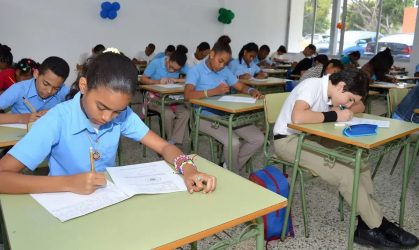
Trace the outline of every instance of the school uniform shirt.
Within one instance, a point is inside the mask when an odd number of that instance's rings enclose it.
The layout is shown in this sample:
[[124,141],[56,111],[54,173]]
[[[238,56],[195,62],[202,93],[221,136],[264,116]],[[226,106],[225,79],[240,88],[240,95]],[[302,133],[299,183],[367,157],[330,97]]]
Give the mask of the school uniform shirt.
[[[263,60],[261,61],[263,62],[270,65],[272,64],[272,61],[267,57]],[[261,62],[258,57],[255,57],[253,61],[257,66],[259,63],[261,63]]]
[[10,68],[8,68],[1,71],[0,72],[0,90],[4,91],[5,90],[7,89],[16,82],[16,69]]
[[299,81],[300,82],[304,81],[305,79],[312,78],[317,78],[321,77],[321,72],[322,74],[323,68],[324,66],[321,64],[318,65],[310,68],[306,71],[304,73],[301,77]]
[[11,114],[21,114],[32,113],[31,109],[25,104],[23,97],[25,97],[35,109],[37,111],[49,109],[62,102],[65,101],[65,96],[69,93],[69,88],[63,84],[61,88],[53,95],[45,99],[41,98],[38,94],[35,84],[35,78],[23,81],[14,84],[3,93],[0,97],[0,109],[6,110],[11,107]]
[[245,74],[249,74],[253,77],[254,76],[261,71],[260,67],[256,65],[253,61],[248,66],[243,58],[240,63],[239,59],[235,59],[231,61],[230,62],[228,66],[231,71],[234,75],[238,77]]
[[330,102],[327,93],[328,88],[329,76],[327,75],[320,78],[310,78],[305,80],[297,85],[292,91],[289,96],[286,100],[283,105],[280,113],[277,119],[273,129],[274,135],[280,134],[281,135],[291,135],[299,132],[295,130],[288,128],[287,125],[288,123],[292,123],[291,117],[294,106],[297,100],[301,100],[305,102],[310,106],[310,110],[317,112],[326,112],[330,111]]
[[349,56],[343,56],[340,60],[343,65],[347,65],[352,63],[350,60]]
[[189,68],[185,65],[180,71],[173,72],[169,72],[166,67],[165,64],[167,57],[162,57],[164,58],[159,58],[151,61],[144,71],[143,75],[147,76],[148,77],[153,80],[159,80],[162,78],[179,78],[180,72],[187,74]]
[[191,57],[187,57],[191,59],[188,60],[188,64],[189,68],[190,68],[200,63],[200,62],[204,62],[205,61],[207,57],[203,58],[205,59],[198,60],[195,56],[194,53]]
[[148,133],[149,129],[129,107],[111,121],[99,127],[97,133],[92,124],[82,110],[80,103],[81,94],[77,93],[73,99],[60,104],[53,108],[43,116],[33,125],[31,129],[8,153],[10,154],[30,169],[34,170],[45,158],[49,159],[50,176],[73,175],[90,171],[90,147],[100,153],[100,159],[95,160],[95,171],[100,172],[105,171],[106,167],[114,167],[117,150],[121,134],[138,142]]
[[272,61],[276,61],[273,59],[281,60],[285,60],[285,57],[282,53],[281,55],[276,51],[272,53],[270,57],[271,62]]
[[[227,83],[230,87],[237,83],[238,81],[237,77],[226,67],[217,72],[212,71],[207,65],[206,61],[204,61],[191,68],[188,73],[186,79],[185,83],[194,85],[196,91],[200,91],[209,90],[215,88],[222,83]],[[213,109],[207,108],[202,108],[202,114],[207,115],[220,115],[220,113]]]
[[152,61],[156,59],[162,58],[166,56],[164,52],[160,52],[156,54],[151,60]]

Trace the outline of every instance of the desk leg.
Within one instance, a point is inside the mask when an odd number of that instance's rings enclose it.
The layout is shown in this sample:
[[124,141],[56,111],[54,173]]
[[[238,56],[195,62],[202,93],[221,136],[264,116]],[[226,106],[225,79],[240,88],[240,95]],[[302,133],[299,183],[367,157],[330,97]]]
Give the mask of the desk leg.
[[386,100],[386,104],[387,112],[386,117],[391,117],[391,114],[390,109],[391,111],[390,105],[390,101],[389,92],[387,89]]
[[258,233],[256,237],[256,249],[259,250],[263,250],[264,248],[264,242],[265,244],[264,237],[264,224],[263,219],[264,218],[260,217],[256,219],[257,226],[258,232]]
[[232,122],[234,115],[235,114],[230,114],[229,118],[228,129],[228,153],[227,166],[229,170],[233,170],[232,161],[232,135],[233,131],[232,126]]
[[304,141],[305,135],[306,134],[302,133],[299,136],[296,152],[295,157],[293,169],[293,173],[291,179],[289,195],[288,200],[288,205],[287,205],[285,217],[284,222],[282,229],[281,238],[282,241],[285,240],[285,236],[288,223],[292,204],[294,195],[296,178],[298,174],[299,163],[302,149],[302,145]]
[[161,127],[162,133],[162,138],[167,140],[165,133],[165,100],[167,96],[168,95],[162,95],[161,98],[161,111],[160,113],[161,117],[161,121],[162,129]]
[[410,141],[404,145],[404,162],[403,175],[402,188],[400,204],[399,223],[400,227],[403,227],[404,218],[405,204],[406,194],[408,185],[409,173],[409,165],[410,167],[409,157]]
[[355,164],[354,175],[353,183],[352,200],[350,223],[348,242],[348,249],[353,249],[355,225],[356,212],[358,195],[359,183],[360,173],[361,163],[362,149],[358,148],[356,154]]
[[198,142],[199,132],[200,120],[200,116],[202,108],[203,107],[198,107],[198,109],[195,114],[195,127],[193,143],[193,151],[196,155],[198,152]]

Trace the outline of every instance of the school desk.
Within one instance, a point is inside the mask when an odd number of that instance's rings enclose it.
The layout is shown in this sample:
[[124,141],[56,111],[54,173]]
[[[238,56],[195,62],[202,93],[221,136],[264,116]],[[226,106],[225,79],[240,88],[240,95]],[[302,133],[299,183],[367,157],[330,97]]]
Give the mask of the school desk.
[[242,82],[257,89],[263,94],[272,93],[276,93],[284,90],[284,87],[287,81],[291,81],[291,80],[280,78],[273,77],[269,77],[265,79],[258,79],[240,80],[240,82]]
[[282,69],[288,69],[292,67],[292,65],[290,64],[286,64],[278,63],[280,64],[275,64],[275,68]]
[[393,75],[395,76],[389,75],[390,77],[394,77],[396,80],[401,81],[409,81],[415,83],[416,80],[419,80],[419,77],[412,76],[400,75]]
[[[161,120],[162,126],[162,130],[161,128],[162,133],[161,137],[165,139],[165,118],[164,120],[165,114],[165,106],[172,104],[184,103],[183,99],[184,98],[176,100],[169,97],[172,95],[183,95],[184,89],[184,85],[179,83],[179,87],[175,88],[166,88],[156,85],[140,85],[141,89],[155,93],[158,95],[154,98],[149,98],[148,94],[144,99],[144,103],[146,104],[151,102],[160,106],[160,114],[162,118]],[[145,113],[145,117],[147,114],[147,106],[149,105],[144,105],[145,109],[144,115]]]
[[[409,160],[410,139],[409,135],[419,130],[419,124],[411,123],[368,114],[356,114],[357,117],[380,120],[386,120],[390,122],[390,128],[378,128],[377,135],[372,136],[352,137],[347,137],[342,134],[343,127],[335,126],[335,122],[314,124],[288,124],[288,127],[302,132],[299,137],[294,163],[293,173],[291,181],[289,200],[289,204],[292,204],[299,161],[302,149],[307,149],[323,155],[331,162],[338,160],[350,163],[354,168],[354,173],[350,227],[348,241],[348,249],[352,249],[354,236],[356,211],[361,163],[364,161],[370,161],[373,159],[377,159],[381,156],[393,150],[404,147],[404,159],[403,178],[401,196],[399,220],[401,228],[403,223],[408,176],[410,167]],[[346,144],[349,147],[339,147],[335,149],[325,148],[305,142],[304,139],[309,134],[326,138]],[[288,206],[286,214],[285,225],[288,217],[290,206]]]
[[[0,195],[2,215],[7,234],[5,238],[6,247],[15,250],[37,249],[50,250],[99,249],[103,250],[118,249],[173,249],[191,243],[246,222],[250,222],[248,228],[241,233],[242,240],[256,237],[257,249],[264,249],[263,221],[261,217],[266,214],[284,207],[288,204],[285,198],[216,165],[200,157],[196,157],[196,162],[199,170],[208,173],[217,177],[217,190],[210,194],[179,192],[175,193],[152,195],[137,195],[125,201],[72,220],[62,223],[43,208],[30,195]],[[235,243],[241,239],[233,238],[214,244],[213,248]]]
[[287,72],[287,69],[282,69],[266,68],[262,68],[262,71],[268,74],[268,76],[275,77],[286,76]]
[[399,84],[387,82],[382,82],[378,81],[380,82],[375,82],[369,85],[370,88],[379,89],[383,90],[385,92],[384,94],[386,97],[386,116],[390,118],[391,114],[390,109],[391,111],[390,105],[389,89],[394,88],[412,88],[416,86],[415,84],[407,83]]
[[14,145],[27,133],[27,129],[15,128],[8,127],[2,126],[0,124],[0,148],[13,146]]
[[[233,128],[235,127],[248,125],[264,119],[263,104],[263,100],[257,100],[256,103],[238,103],[217,101],[222,96],[215,96],[202,99],[191,99],[190,103],[197,106],[194,117],[195,117],[195,127],[193,141],[193,151],[197,152],[200,119],[204,119],[213,122],[216,127],[222,125],[228,127],[228,143],[227,147],[228,153],[227,165],[230,170],[232,169],[232,140]],[[220,111],[226,112],[226,115],[222,116],[216,116],[202,115],[201,112],[203,107],[211,108]],[[236,94],[232,96],[251,97],[248,95],[240,94]]]

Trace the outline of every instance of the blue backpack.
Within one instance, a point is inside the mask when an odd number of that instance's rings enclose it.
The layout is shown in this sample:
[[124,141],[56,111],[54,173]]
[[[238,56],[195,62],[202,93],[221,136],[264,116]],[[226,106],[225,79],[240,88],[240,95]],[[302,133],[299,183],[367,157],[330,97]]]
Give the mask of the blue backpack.
[[[255,172],[250,174],[249,179],[254,182],[288,199],[289,191],[289,185],[287,180],[283,173],[273,165],[264,168]],[[282,209],[275,211],[263,216],[264,224],[264,237],[268,245],[268,241],[280,239],[285,218],[286,208],[282,208]],[[290,214],[286,234],[287,237],[294,237],[294,232],[292,224],[291,216]]]

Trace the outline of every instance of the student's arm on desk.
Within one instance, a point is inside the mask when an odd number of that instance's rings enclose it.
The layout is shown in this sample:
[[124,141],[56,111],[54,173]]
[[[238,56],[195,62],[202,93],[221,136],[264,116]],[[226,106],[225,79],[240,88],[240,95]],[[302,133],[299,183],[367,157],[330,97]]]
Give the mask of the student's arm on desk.
[[68,176],[46,176],[24,175],[19,172],[25,167],[24,165],[10,154],[6,154],[0,161],[0,193],[16,194],[29,193],[61,192],[67,191],[80,194],[89,194],[93,192],[98,188],[106,184],[106,179],[103,173],[99,173],[91,172]]
[[[185,100],[196,99],[201,99],[206,98],[205,93],[204,91],[199,91],[195,90],[195,85],[191,84],[186,84],[185,87],[184,92],[184,96]],[[215,88],[207,90],[207,96],[210,97],[210,96],[223,95],[229,92],[230,88],[226,83],[222,83]]]
[[10,114],[8,113],[0,114],[0,124],[5,124],[16,123],[25,124],[36,121],[38,119],[45,114],[48,110],[43,110],[38,112],[25,114]]
[[[292,111],[291,119],[293,123],[297,124],[312,123],[320,123],[324,122],[324,116],[322,112],[315,112],[311,110],[309,104],[306,102],[301,100],[297,100],[294,105],[294,107]],[[353,116],[353,112],[348,109],[344,109],[346,110],[334,110],[337,114],[337,121],[346,121],[351,120]]]
[[[192,166],[188,165],[184,169],[184,181],[190,193],[202,191],[206,193],[214,191],[216,186],[216,178],[207,174],[200,172]],[[145,135],[141,141],[141,143],[150,148],[162,156],[168,163],[173,164],[176,157],[183,154],[181,150],[175,146],[169,143],[150,130],[146,135]]]
[[[233,85],[233,86],[235,89],[241,93],[247,94],[250,94],[252,97],[260,99],[264,97],[259,91],[253,88],[248,87],[248,86],[240,81]],[[249,93],[249,89],[251,89],[251,92]]]

